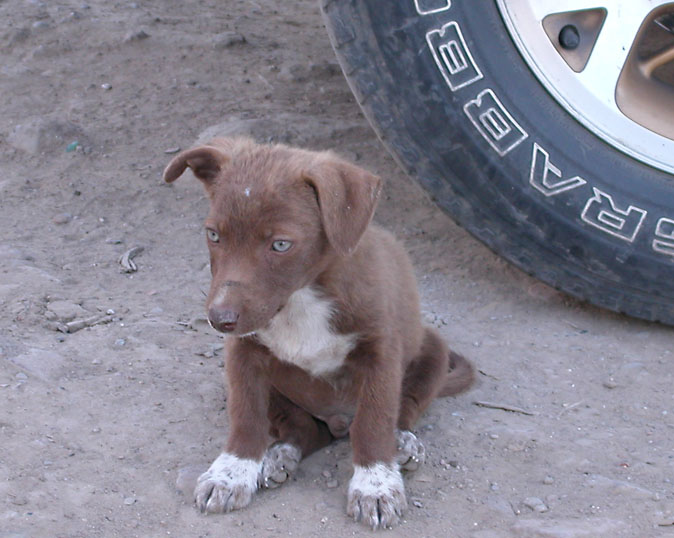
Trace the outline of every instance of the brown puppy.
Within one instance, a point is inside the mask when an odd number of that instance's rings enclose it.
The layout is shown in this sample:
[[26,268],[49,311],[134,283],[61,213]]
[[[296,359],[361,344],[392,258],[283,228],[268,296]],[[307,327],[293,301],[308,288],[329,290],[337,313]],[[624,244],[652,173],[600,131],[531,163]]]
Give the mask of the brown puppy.
[[326,152],[310,152],[279,145],[263,146],[246,139],[216,139],[210,143],[178,154],[168,165],[163,176],[168,183],[178,178],[187,167],[201,180],[210,199],[210,210],[205,225],[213,277],[207,301],[209,323],[217,330],[229,335],[226,341],[230,434],[224,451],[198,480],[194,500],[203,512],[225,512],[248,505],[257,487],[274,487],[285,481],[303,457],[348,433],[351,437],[354,471],[348,490],[347,514],[373,528],[391,527],[407,508],[401,471],[415,469],[424,457],[423,446],[410,430],[419,416],[435,397],[455,394],[471,386],[474,371],[467,360],[449,351],[435,332],[421,325],[418,295],[410,261],[400,244],[387,232],[370,224],[381,188],[381,179]]

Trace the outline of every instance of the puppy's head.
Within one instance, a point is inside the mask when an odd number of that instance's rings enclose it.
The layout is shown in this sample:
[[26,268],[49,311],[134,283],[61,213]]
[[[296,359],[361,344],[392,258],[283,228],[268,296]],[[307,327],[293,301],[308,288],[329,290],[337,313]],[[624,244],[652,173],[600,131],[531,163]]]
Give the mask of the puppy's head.
[[164,181],[175,181],[188,167],[203,184],[210,201],[210,209],[205,224],[205,232],[210,255],[212,278],[207,304],[209,322],[219,331],[242,335],[264,328],[275,314],[283,308],[292,293],[308,285],[337,257],[351,256],[372,217],[381,188],[379,178],[326,152],[312,152],[279,145],[263,146],[246,139],[215,139],[211,143],[179,153],[164,170]]

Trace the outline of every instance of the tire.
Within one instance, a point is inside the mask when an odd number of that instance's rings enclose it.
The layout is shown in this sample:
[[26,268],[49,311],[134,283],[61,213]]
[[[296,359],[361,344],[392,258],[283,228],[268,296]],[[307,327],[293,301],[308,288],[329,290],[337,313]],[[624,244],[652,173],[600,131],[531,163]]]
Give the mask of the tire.
[[[399,0],[323,0],[322,9],[331,42],[353,93],[380,139],[409,176],[420,183],[440,208],[499,255],[540,280],[581,300],[646,320],[674,324],[674,176],[643,163],[610,146],[571,116],[548,92],[527,65],[510,36],[495,0]],[[467,67],[457,77],[440,67],[433,39],[449,35],[463,48]]]

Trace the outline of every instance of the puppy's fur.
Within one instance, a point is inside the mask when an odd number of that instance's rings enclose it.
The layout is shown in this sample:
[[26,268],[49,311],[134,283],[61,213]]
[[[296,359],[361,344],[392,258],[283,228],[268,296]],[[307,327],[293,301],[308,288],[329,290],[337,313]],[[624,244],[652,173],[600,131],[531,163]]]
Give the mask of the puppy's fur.
[[182,152],[169,163],[163,177],[169,183],[178,178],[188,166],[203,184],[211,204],[205,224],[213,278],[206,305],[211,326],[229,335],[226,341],[230,434],[224,451],[199,479],[194,496],[202,512],[224,512],[248,505],[257,487],[274,487],[284,482],[297,466],[301,458],[349,433],[353,451],[354,473],[348,489],[347,513],[373,528],[393,526],[407,507],[400,469],[414,469],[424,457],[423,446],[410,430],[419,416],[435,397],[456,394],[471,386],[474,371],[467,360],[449,351],[436,332],[421,326],[418,295],[410,261],[400,244],[386,231],[370,223],[381,190],[381,179],[327,152],[311,152],[279,145],[263,146],[246,139],[215,139],[211,143]]

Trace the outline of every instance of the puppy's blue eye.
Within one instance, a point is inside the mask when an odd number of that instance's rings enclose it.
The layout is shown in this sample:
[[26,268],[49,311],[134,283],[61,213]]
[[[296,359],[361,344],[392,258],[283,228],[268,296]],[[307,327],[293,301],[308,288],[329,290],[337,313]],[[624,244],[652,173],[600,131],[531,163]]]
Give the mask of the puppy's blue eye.
[[288,251],[291,247],[292,246],[292,242],[287,240],[277,240],[272,243],[272,250],[283,253],[284,252]]
[[206,229],[207,234],[207,238],[212,242],[219,242],[219,234],[215,231],[211,229]]

